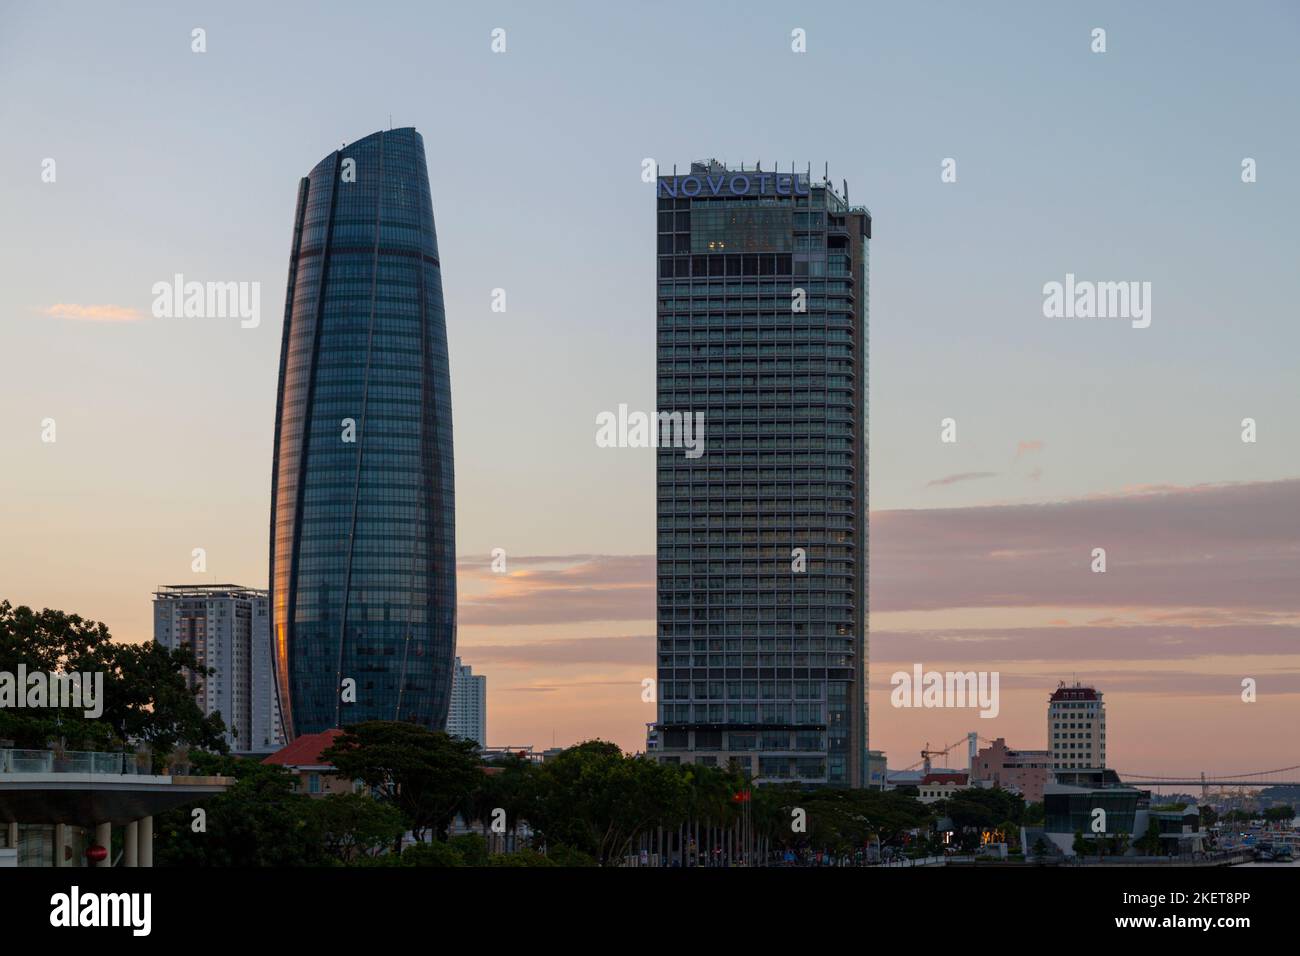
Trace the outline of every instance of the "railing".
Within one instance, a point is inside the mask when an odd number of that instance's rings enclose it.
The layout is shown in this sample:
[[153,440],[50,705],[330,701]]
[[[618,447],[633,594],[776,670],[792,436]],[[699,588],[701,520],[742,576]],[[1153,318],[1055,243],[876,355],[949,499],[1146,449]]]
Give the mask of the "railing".
[[9,749],[0,749],[0,774],[13,773],[37,773],[41,774],[62,773],[121,775],[147,774],[151,772],[149,754],[68,751]]

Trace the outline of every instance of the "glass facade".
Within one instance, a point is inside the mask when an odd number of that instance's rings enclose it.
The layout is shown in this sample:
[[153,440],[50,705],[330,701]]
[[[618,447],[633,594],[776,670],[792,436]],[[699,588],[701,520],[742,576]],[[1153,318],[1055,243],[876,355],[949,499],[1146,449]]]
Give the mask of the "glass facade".
[[[368,719],[405,720],[442,730],[448,711],[456,622],[454,488],[449,370],[440,269],[423,141],[414,128],[374,133],[324,158],[299,185],[290,263],[277,404],[271,527],[272,641],[284,725],[290,738]],[[346,702],[340,691],[347,679],[355,680],[355,702]]]
[[1099,808],[1105,810],[1106,834],[1132,834],[1141,792],[1131,788],[1112,788],[1096,790],[1085,790],[1061,787],[1044,795],[1045,829],[1051,833],[1092,833],[1094,811]]
[[704,413],[705,447],[698,459],[660,443],[657,459],[657,644],[659,760],[737,765],[758,780],[858,787],[867,785],[868,455],[868,251],[872,218],[865,208],[851,206],[827,183],[812,183],[807,175],[734,172],[713,161],[693,164],[688,178],[660,176],[657,188],[657,405],[659,412]]

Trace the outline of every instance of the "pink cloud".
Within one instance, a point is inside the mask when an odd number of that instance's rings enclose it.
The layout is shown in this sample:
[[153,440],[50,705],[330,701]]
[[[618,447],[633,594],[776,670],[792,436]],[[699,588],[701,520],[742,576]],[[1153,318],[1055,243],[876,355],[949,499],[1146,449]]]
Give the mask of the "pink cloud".
[[[971,607],[1099,607],[1229,608],[1256,611],[1299,611],[1300,602],[1300,479],[1270,482],[1153,489],[1051,503],[884,512],[872,514],[871,581],[872,610],[889,611]],[[1091,572],[1092,549],[1105,548],[1108,568],[1105,574]]]
[[[649,555],[607,556],[575,556],[576,563],[568,567],[512,571],[507,574],[495,574],[485,568],[470,572],[479,584],[490,588],[486,594],[462,598],[458,611],[460,623],[468,625],[554,624],[593,621],[650,620],[655,619],[655,558]],[[520,557],[514,563],[528,566],[530,560]],[[557,563],[564,559],[552,557],[547,563]]]
[[[1201,623],[1268,623],[1266,615],[1300,610],[1300,480],[1139,490],[1050,503],[877,512],[871,516],[871,609],[888,612],[974,607],[1089,607],[1114,614],[1116,609],[1162,609],[1168,614],[1200,616]],[[597,621],[652,621],[655,616],[655,559],[653,555],[510,557],[511,574],[497,575],[473,559],[462,559],[463,573],[485,592],[461,596],[460,621],[467,625],[555,624]],[[1107,573],[1091,572],[1092,549],[1107,549]]]
[[995,477],[998,473],[990,472],[968,472],[964,473],[959,473],[933,480],[927,483],[927,487],[945,486],[965,481],[973,480],[990,477]]
[[556,664],[608,664],[652,666],[655,652],[653,635],[635,635],[631,636],[543,640],[537,640],[514,644],[475,644],[463,642],[458,645],[458,651],[476,663],[490,664],[526,665],[539,663]]
[[1300,644],[1300,626],[1240,624],[1214,627],[1131,625],[1098,622],[1086,625],[1015,628],[963,628],[916,630],[871,630],[871,653],[873,669],[886,670],[892,662],[926,661],[927,665],[943,663],[976,665],[1026,662],[1056,662],[1067,666],[1090,661],[1165,661],[1227,655],[1244,657],[1293,655]]
[[40,310],[45,315],[56,318],[104,322],[130,322],[142,320],[147,317],[137,309],[112,305],[83,305],[68,303],[59,303]]

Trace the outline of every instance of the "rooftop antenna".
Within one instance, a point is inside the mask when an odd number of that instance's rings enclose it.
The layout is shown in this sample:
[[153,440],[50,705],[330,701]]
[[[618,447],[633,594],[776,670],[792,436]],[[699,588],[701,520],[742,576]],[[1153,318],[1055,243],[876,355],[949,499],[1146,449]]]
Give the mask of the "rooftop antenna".
[[845,203],[847,204],[849,200],[849,196],[847,183],[847,179],[842,179],[844,192],[843,194]]
[[392,119],[392,115],[390,112],[389,116],[390,132],[393,128]]
[[826,162],[824,168],[824,182],[830,183],[829,182],[828,162]]

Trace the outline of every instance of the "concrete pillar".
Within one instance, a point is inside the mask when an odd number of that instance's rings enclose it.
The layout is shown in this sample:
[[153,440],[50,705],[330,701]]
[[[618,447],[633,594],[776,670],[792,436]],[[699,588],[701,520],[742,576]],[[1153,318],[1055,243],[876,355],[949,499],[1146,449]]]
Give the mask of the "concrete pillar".
[[67,842],[68,828],[66,824],[56,824],[54,830],[54,867],[63,867],[69,864],[65,859],[65,850]]
[[139,821],[138,838],[138,866],[143,867],[153,867],[153,816],[146,816]]
[[107,853],[104,859],[96,864],[97,867],[112,867],[112,827],[111,822],[105,822],[96,825],[95,832],[95,843],[105,848]]
[[138,833],[139,827],[137,821],[130,821],[126,827],[124,837],[123,867],[138,867]]
[[10,848],[17,848],[19,839],[17,822],[11,822],[7,824],[7,846]]

